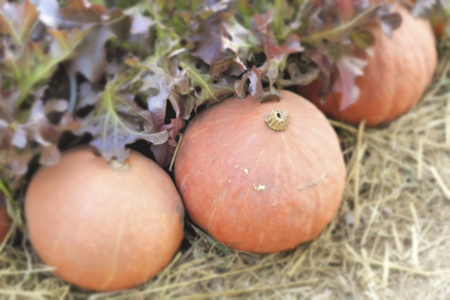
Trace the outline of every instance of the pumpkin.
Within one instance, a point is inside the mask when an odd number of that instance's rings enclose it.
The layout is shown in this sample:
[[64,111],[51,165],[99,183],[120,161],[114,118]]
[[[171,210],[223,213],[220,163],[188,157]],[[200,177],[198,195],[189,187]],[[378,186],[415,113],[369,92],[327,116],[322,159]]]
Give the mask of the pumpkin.
[[27,190],[25,201],[25,213],[29,237],[34,248],[44,263],[55,268],[55,274],[64,280],[84,289],[103,291],[112,291],[133,287],[153,277],[168,264],[179,247],[183,237],[184,211],[181,199],[171,178],[153,161],[136,152],[131,151],[125,163],[115,161],[111,164],[88,148],[79,148],[65,153],[57,165],[49,167],[42,167],[33,177]]
[[232,248],[249,252],[268,253],[286,250],[317,237],[334,217],[341,202],[345,179],[345,166],[337,135],[322,113],[308,101],[290,91],[281,91],[281,101],[261,103],[251,95],[243,99],[230,98],[205,110],[195,117],[186,129],[175,159],[175,181],[184,201],[187,213],[195,223],[218,241]]
[[2,242],[6,236],[9,230],[11,220],[8,214],[6,204],[3,193],[0,192],[0,243],[2,243]]
[[420,98],[431,82],[437,63],[437,57],[436,42],[429,20],[413,18],[407,10],[400,6],[396,6],[396,10],[402,15],[402,25],[393,32],[392,40],[388,38],[379,26],[369,28],[375,38],[375,43],[372,48],[373,56],[366,55],[362,58],[368,61],[363,76],[357,77],[355,81],[360,90],[360,94],[358,100],[344,110],[340,111],[341,97],[339,93],[333,92],[323,100],[317,96],[321,88],[321,82],[317,81],[305,86],[298,86],[299,94],[310,100],[329,117],[353,124],[358,124],[366,119],[366,126],[375,126],[379,124],[388,122],[409,111]]

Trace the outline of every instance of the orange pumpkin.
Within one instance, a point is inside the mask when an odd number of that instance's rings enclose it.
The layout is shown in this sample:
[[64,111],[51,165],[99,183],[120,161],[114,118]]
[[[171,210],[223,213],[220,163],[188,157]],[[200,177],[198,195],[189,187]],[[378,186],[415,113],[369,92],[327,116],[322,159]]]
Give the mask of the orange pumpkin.
[[6,205],[4,197],[4,196],[0,191],[0,243],[2,243],[8,232],[10,227],[11,220],[8,214]]
[[26,194],[25,205],[26,220],[30,239],[34,248],[45,263],[55,268],[55,274],[70,283],[86,289],[104,291],[120,290],[135,286],[153,277],[169,263],[180,244],[183,236],[184,210],[180,197],[170,177],[157,164],[140,154],[132,151],[125,164],[111,167],[101,156],[96,156],[91,149],[83,148],[66,152],[56,166],[42,167],[32,179]]
[[375,126],[381,123],[388,122],[409,111],[420,98],[431,82],[437,63],[436,41],[429,21],[424,19],[414,19],[405,8],[397,6],[396,10],[401,14],[403,21],[401,26],[393,32],[393,36],[390,40],[384,33],[379,26],[370,28],[375,38],[375,43],[372,48],[373,56],[366,55],[367,64],[364,70],[364,75],[356,78],[356,84],[360,90],[360,95],[357,102],[340,112],[341,95],[333,92],[322,102],[317,95],[322,85],[318,80],[309,85],[297,87],[299,94],[310,100],[329,117],[353,124],[359,124],[362,120],[366,120],[366,126]]
[[289,249],[316,237],[334,217],[341,202],[345,179],[345,166],[336,133],[322,113],[309,102],[292,92],[282,91],[282,99],[278,102],[259,103],[252,95],[244,99],[231,98],[213,106],[195,117],[186,129],[177,154],[175,164],[175,181],[184,201],[187,212],[194,222],[221,243],[239,250],[262,253],[276,252]]

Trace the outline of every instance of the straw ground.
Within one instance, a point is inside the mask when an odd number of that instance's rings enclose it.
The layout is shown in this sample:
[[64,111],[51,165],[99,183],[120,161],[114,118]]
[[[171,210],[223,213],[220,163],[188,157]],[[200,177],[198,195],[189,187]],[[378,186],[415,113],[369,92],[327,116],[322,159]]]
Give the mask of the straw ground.
[[450,295],[450,67],[450,52],[447,47],[447,54],[442,53],[440,67],[433,84],[418,105],[409,113],[386,126],[373,129],[355,128],[332,120],[333,127],[338,131],[348,168],[347,183],[343,202],[338,215],[323,234],[314,241],[287,252],[268,255],[257,255],[233,251],[217,243],[188,222],[186,238],[180,251],[169,266],[156,278],[132,290],[113,293],[91,293],[71,287],[51,274],[51,269],[41,262],[22,233],[23,225],[15,224],[8,241],[0,245],[0,299],[225,299],[400,299],[449,299]]

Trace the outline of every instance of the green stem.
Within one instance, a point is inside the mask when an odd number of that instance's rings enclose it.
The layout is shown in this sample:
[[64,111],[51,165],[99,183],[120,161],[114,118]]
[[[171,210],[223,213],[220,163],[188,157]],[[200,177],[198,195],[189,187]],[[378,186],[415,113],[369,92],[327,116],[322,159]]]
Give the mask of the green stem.
[[179,61],[179,64],[181,68],[186,69],[189,76],[191,77],[191,76],[195,78],[194,81],[196,82],[211,95],[214,99],[214,100],[219,101],[212,90],[211,89],[207,82],[205,82],[203,78],[195,71],[194,72],[193,67],[186,63],[182,61]]
[[301,37],[301,41],[305,43],[313,44],[318,41],[324,39],[328,39],[332,37],[336,36],[354,27],[375,10],[379,8],[383,4],[378,4],[373,7],[365,11],[354,18],[347,23],[346,23],[341,26],[337,27],[327,30],[314,34],[310,37]]
[[18,206],[16,202],[14,200],[8,188],[4,182],[0,178],[0,190],[5,196],[11,204],[12,204],[17,208]]
[[35,84],[44,79],[53,68],[57,66],[58,63],[64,60],[70,55],[71,51],[65,55],[60,59],[51,61],[47,64],[41,64],[42,68],[43,69],[39,69],[36,73],[33,73],[28,77],[23,80],[24,84],[20,85],[19,89],[20,93],[17,99],[16,103],[17,107],[21,105]]

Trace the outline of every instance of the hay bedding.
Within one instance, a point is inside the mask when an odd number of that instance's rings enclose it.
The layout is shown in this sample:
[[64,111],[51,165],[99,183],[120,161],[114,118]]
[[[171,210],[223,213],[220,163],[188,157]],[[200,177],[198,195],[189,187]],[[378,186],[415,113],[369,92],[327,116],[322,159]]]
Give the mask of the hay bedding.
[[287,252],[268,255],[258,255],[236,252],[220,245],[188,223],[186,240],[171,264],[158,277],[136,289],[114,293],[89,293],[70,286],[52,275],[50,268],[42,264],[26,239],[19,232],[25,228],[16,224],[7,243],[0,244],[0,299],[206,299],[210,298],[295,299],[450,299],[450,56],[449,49],[446,54],[441,56],[440,68],[433,84],[420,103],[409,113],[386,126],[373,129],[356,128],[332,121],[339,134],[348,168],[347,185],[341,209],[332,223],[318,239]]

